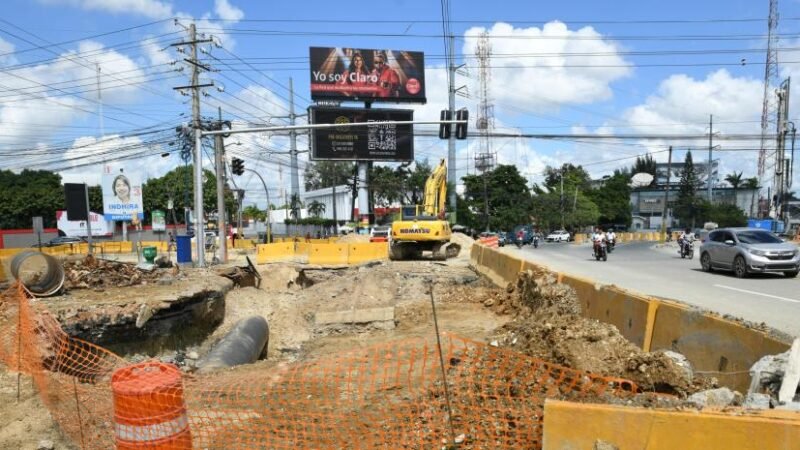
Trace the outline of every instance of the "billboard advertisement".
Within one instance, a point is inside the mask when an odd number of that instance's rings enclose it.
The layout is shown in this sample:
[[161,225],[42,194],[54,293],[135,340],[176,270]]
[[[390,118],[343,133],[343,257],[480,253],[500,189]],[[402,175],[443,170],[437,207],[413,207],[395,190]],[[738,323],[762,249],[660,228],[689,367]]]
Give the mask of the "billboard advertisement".
[[104,216],[106,220],[117,221],[131,221],[135,214],[141,221],[144,217],[143,211],[142,190],[142,186],[140,180],[131,177],[125,173],[123,168],[106,165],[103,170],[102,182],[102,187],[104,211]]
[[[57,228],[61,234],[71,237],[88,237],[86,221],[78,220],[69,220],[68,215],[66,211],[56,211]],[[103,215],[92,212],[90,212],[91,227],[93,236],[111,235],[113,230],[113,222],[109,222],[104,219]]]
[[361,160],[384,161],[410,161],[414,159],[413,134],[413,125],[400,125],[381,123],[388,121],[413,121],[413,110],[346,108],[313,108],[309,109],[309,119],[312,124],[341,124],[370,122],[375,124],[356,127],[339,127],[311,130],[311,160]]
[[398,50],[361,49],[351,48],[310,47],[310,82],[312,100],[402,102],[425,103],[424,54],[421,52]]

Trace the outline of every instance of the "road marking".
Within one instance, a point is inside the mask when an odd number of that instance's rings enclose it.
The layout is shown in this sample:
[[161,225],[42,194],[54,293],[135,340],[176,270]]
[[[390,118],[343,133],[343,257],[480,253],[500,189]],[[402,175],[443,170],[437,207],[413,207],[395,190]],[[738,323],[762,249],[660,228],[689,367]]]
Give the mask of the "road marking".
[[723,285],[715,284],[714,287],[722,288],[749,294],[762,296],[779,300],[784,301],[795,303],[800,303],[800,300],[792,299],[773,295],[756,292],[737,288]]

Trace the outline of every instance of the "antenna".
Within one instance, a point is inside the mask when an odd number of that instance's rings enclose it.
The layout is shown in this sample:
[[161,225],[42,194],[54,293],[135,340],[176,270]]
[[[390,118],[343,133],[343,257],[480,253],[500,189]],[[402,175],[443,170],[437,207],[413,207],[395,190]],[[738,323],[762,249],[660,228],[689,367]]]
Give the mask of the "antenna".
[[763,91],[763,98],[761,122],[761,138],[758,156],[758,176],[763,181],[765,173],[766,159],[774,157],[776,144],[769,134],[777,125],[777,106],[774,91],[778,84],[778,37],[777,33],[778,19],[778,0],[770,0],[769,5],[768,30],[768,36]]

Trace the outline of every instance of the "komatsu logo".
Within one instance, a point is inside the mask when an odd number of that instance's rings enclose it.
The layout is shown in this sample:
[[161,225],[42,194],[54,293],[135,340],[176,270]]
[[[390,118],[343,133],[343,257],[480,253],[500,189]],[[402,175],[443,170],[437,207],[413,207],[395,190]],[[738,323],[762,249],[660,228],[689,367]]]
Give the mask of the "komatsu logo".
[[400,233],[403,234],[426,234],[430,233],[430,229],[424,228],[414,228],[410,229],[400,229]]

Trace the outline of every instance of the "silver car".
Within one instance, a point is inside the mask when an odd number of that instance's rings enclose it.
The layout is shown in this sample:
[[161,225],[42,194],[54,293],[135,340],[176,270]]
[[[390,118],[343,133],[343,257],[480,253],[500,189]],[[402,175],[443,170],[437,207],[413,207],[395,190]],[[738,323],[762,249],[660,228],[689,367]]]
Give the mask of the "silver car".
[[788,277],[796,277],[800,269],[800,252],[797,246],[790,243],[786,243],[768,231],[754,228],[723,228],[712,231],[704,241],[700,249],[700,262],[704,271],[710,272],[715,269],[732,270],[737,277],[743,278],[752,273],[782,273]]

